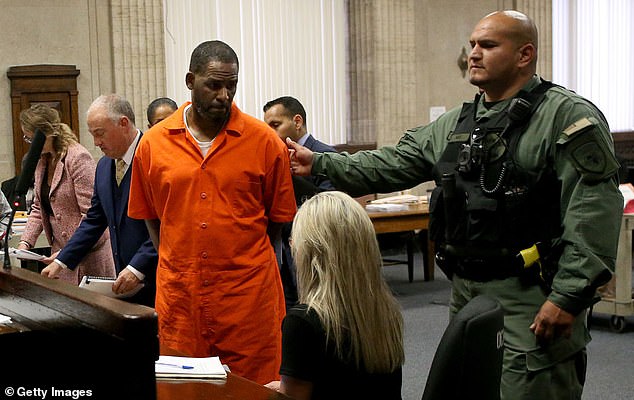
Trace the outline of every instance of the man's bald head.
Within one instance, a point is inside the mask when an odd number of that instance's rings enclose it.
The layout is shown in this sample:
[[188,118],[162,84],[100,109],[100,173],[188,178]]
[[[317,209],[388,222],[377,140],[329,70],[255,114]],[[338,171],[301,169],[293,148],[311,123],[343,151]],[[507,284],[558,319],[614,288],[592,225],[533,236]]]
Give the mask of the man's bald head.
[[[528,43],[532,44],[537,52],[538,46],[538,32],[535,24],[529,17],[519,11],[511,10],[493,12],[484,17],[478,24],[488,21],[494,22],[499,30],[505,32],[506,35],[516,43],[518,47],[522,46]],[[535,62],[537,58],[535,57]]]
[[525,15],[516,11],[497,11],[486,16],[479,21],[472,33],[470,39],[472,50],[469,56],[469,70],[470,82],[484,91],[489,102],[511,97],[526,84],[536,72],[537,64],[537,31],[533,22]]

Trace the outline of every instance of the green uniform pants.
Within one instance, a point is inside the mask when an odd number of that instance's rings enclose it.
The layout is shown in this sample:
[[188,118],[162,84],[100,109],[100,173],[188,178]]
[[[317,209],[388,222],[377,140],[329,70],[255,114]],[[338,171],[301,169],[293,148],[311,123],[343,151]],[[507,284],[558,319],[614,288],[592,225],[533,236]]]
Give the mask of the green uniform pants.
[[585,322],[586,312],[582,312],[576,319],[573,326],[573,332],[570,339],[559,338],[547,346],[538,345],[536,338],[529,328],[541,306],[546,299],[546,295],[539,285],[523,285],[518,278],[514,277],[502,280],[494,280],[487,282],[477,282],[453,276],[452,297],[450,305],[450,312],[453,317],[469,300],[478,295],[483,294],[498,300],[504,309],[504,350],[501,386],[501,400],[577,400],[581,398],[586,369],[586,356],[585,347],[590,339]]

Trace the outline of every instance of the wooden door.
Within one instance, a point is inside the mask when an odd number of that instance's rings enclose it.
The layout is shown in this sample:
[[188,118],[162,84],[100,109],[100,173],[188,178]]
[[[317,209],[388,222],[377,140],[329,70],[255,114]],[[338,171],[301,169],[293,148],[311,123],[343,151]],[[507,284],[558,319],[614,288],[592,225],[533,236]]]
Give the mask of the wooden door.
[[16,176],[20,173],[22,159],[29,149],[29,145],[23,141],[19,118],[20,112],[36,103],[43,103],[58,110],[62,122],[68,124],[79,139],[78,103],[77,78],[80,72],[74,65],[28,65],[24,66],[13,66],[8,69],[7,75],[11,82],[12,118],[14,153],[14,157]]

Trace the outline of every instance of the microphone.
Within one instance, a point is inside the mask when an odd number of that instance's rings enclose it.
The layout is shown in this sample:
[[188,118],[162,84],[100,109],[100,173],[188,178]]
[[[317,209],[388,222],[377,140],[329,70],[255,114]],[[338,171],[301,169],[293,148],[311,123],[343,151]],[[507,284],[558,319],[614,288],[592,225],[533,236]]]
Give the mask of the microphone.
[[34,137],[26,156],[22,171],[17,180],[14,192],[13,206],[8,223],[3,245],[4,254],[3,269],[11,269],[9,250],[8,244],[13,220],[17,209],[21,204],[33,181],[35,170],[41,154],[46,138],[45,134],[37,128],[34,133]]
[[40,158],[43,147],[46,140],[45,134],[37,128],[34,133],[34,137],[26,156],[21,173],[18,178],[15,186],[13,203],[16,209],[21,205],[24,197],[33,183],[35,169]]

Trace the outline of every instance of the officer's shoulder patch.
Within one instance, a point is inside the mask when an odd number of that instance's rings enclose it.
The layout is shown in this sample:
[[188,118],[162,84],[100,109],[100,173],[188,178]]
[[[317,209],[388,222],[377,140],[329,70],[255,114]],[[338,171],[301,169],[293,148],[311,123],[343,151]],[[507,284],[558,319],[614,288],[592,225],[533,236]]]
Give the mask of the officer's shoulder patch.
[[601,174],[606,170],[607,162],[606,154],[602,150],[595,142],[586,142],[572,149],[571,154],[573,161],[577,166],[577,169],[583,174]]
[[597,131],[593,129],[597,124],[597,121],[592,117],[583,117],[566,128],[557,143],[563,146],[565,152],[572,163],[585,181],[592,182],[603,180],[614,175],[619,168],[619,164],[615,157],[612,149],[606,139]]
[[566,128],[563,132],[565,135],[570,136],[576,133],[581,131],[590,126],[594,125],[592,121],[586,117],[583,118],[575,122]]

